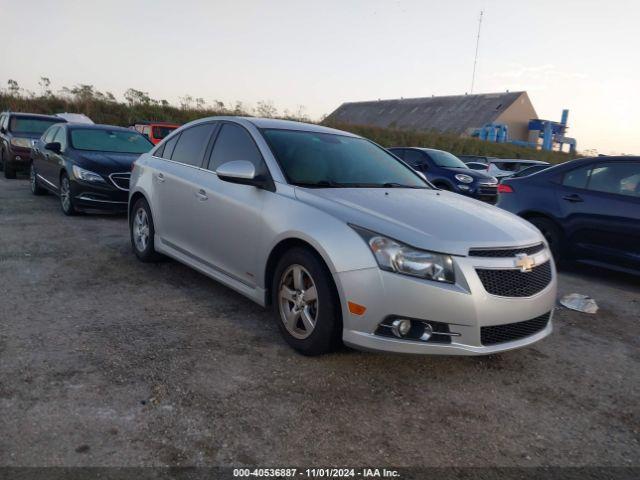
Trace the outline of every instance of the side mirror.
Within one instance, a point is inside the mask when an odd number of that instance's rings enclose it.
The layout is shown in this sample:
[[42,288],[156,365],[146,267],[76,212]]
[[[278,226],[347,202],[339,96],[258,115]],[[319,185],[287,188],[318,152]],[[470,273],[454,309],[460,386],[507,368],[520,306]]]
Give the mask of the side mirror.
[[0,127],[0,133],[1,133],[5,134],[6,132],[6,128],[4,127]]
[[55,153],[60,153],[61,151],[61,144],[58,142],[53,142],[45,144],[45,149],[52,151]]
[[232,183],[250,185],[260,187],[264,184],[263,180],[256,173],[255,166],[251,162],[244,160],[236,160],[222,164],[216,169],[216,173],[219,179]]

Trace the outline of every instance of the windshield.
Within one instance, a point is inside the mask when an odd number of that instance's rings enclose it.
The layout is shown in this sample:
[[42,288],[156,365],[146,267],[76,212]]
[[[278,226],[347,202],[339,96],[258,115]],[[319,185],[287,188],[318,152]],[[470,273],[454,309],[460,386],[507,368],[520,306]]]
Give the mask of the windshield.
[[10,131],[14,133],[24,133],[41,134],[45,132],[51,125],[63,122],[63,119],[47,119],[23,117],[12,117],[10,124]]
[[145,137],[134,131],[107,130],[95,129],[73,129],[71,132],[71,141],[73,148],[78,150],[97,151],[124,153],[136,153],[140,154],[148,152],[153,146]]
[[437,150],[428,150],[428,154],[437,165],[444,168],[457,168],[468,169],[467,165],[459,159],[459,158],[448,152]]
[[412,170],[383,149],[365,139],[340,135],[311,132],[276,129],[264,129],[263,133],[281,167],[290,183],[301,186],[314,187],[383,187],[430,188],[426,182]]
[[153,133],[153,137],[156,139],[163,139],[168,136],[171,132],[177,128],[178,127],[172,126],[153,126],[152,129]]

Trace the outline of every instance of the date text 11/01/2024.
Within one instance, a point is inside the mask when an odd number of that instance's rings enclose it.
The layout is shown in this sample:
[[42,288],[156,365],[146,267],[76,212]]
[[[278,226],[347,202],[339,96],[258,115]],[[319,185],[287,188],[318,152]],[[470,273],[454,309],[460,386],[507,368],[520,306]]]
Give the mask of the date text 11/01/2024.
[[266,477],[293,478],[298,477],[309,478],[398,478],[400,475],[397,470],[382,468],[364,468],[360,469],[348,468],[309,468],[305,469],[287,468],[256,468],[252,469],[246,468],[233,470],[233,476],[238,478],[247,477]]

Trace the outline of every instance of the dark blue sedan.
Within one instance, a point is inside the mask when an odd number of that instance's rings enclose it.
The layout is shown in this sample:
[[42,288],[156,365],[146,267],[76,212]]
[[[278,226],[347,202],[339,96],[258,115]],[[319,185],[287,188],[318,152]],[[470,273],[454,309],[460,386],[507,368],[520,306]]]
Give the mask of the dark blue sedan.
[[630,273],[640,274],[640,157],[597,157],[576,160],[552,167],[526,177],[506,179],[500,186],[497,206],[525,218],[538,227],[547,239],[556,260],[570,259],[598,266],[602,266]]
[[428,148],[402,147],[394,147],[387,149],[402,159],[414,169],[424,174],[431,183],[438,188],[451,191],[495,204],[497,197],[497,186],[498,182],[496,178],[484,172],[472,170],[463,162],[459,158],[448,152],[440,150]]

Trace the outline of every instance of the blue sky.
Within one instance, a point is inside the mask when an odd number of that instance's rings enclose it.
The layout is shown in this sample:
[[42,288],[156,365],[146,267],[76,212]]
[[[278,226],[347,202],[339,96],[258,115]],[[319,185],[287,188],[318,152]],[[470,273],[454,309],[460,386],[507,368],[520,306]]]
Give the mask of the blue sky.
[[577,137],[580,150],[595,148],[602,153],[640,153],[640,100],[637,89],[640,72],[640,2],[629,0],[592,1],[450,0],[446,2],[423,0],[324,0],[144,1],[0,0],[0,14],[4,41],[0,44],[0,82],[15,78],[21,86],[37,91],[38,77],[48,75],[54,89],[84,83],[120,96],[130,87],[148,92],[152,97],[176,103],[184,94],[230,103],[239,100],[251,106],[261,99],[293,111],[303,104],[311,118],[318,118],[347,101],[466,93],[470,89],[478,14],[484,10],[475,92],[527,90],[540,117],[559,120],[562,108],[570,108],[570,135]]

